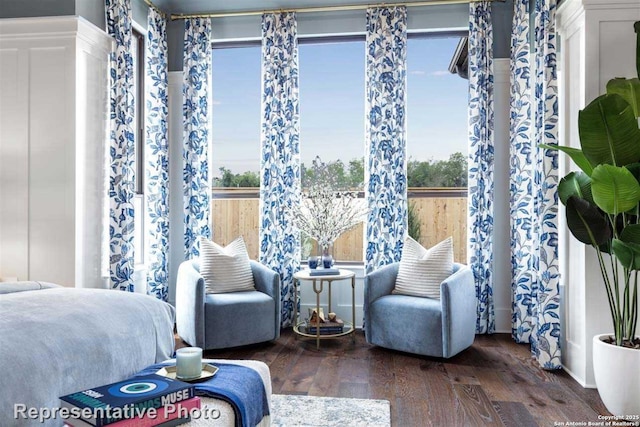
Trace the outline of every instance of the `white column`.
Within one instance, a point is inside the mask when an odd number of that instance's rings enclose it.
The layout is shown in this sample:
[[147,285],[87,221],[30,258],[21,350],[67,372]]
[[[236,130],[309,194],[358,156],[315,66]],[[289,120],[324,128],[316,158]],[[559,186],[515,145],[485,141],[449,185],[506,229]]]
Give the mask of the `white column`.
[[[635,58],[636,36],[633,29],[633,23],[640,19],[640,2],[636,0],[565,0],[557,10],[557,28],[560,35],[561,45],[559,61],[560,123],[559,143],[580,148],[577,125],[578,111],[599,95],[604,93],[607,81],[615,77],[636,77]],[[583,386],[594,388],[591,339],[596,334],[612,332],[613,328],[609,313],[609,309],[595,251],[574,239],[566,228],[565,211],[561,206],[559,244],[561,268],[561,284],[563,299],[563,368]],[[560,175],[563,176],[571,170],[577,170],[567,156],[560,154]]]
[[169,300],[173,305],[175,301],[175,286],[179,264],[184,261],[184,219],[182,175],[183,164],[182,155],[182,139],[183,135],[182,112],[183,97],[182,93],[183,79],[182,70],[168,72],[168,117],[170,185],[169,193],[170,217],[169,246],[170,250],[169,259]]
[[0,19],[0,160],[0,276],[11,276],[23,280],[43,280],[68,286],[101,287],[103,188],[107,110],[108,54],[111,48],[111,39],[101,30],[79,17],[64,17]]
[[494,109],[495,113],[494,134],[494,146],[495,150],[494,159],[494,261],[493,273],[494,281],[494,303],[496,332],[505,333],[511,333],[511,320],[512,316],[510,234],[509,224],[510,212],[510,194],[509,190],[510,182],[509,176],[510,170],[510,135],[509,131],[510,121],[510,58],[496,58],[494,62]]

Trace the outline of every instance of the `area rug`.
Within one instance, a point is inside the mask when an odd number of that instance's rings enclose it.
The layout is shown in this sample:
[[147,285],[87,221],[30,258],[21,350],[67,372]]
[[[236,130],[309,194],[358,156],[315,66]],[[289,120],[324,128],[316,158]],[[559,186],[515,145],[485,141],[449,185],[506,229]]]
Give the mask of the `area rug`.
[[317,426],[384,427],[390,427],[390,402],[385,400],[323,397],[273,394],[271,402],[271,425],[275,427],[313,427]]

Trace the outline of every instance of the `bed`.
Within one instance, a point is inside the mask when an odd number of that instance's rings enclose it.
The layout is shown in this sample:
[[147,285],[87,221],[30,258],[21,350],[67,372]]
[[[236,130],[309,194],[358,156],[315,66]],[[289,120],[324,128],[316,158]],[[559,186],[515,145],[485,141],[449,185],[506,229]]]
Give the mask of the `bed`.
[[[149,296],[111,290],[65,288],[52,286],[30,285],[13,285],[12,292],[0,294],[0,426],[44,425],[38,420],[15,419],[14,412],[22,407],[35,408],[46,416],[42,410],[57,408],[59,403],[58,397],[79,390],[126,379],[145,367],[172,357],[175,343],[173,332],[175,314],[172,306]],[[64,422],[60,418],[44,420],[45,426],[61,426]],[[10,285],[0,282],[0,289],[10,289]]]

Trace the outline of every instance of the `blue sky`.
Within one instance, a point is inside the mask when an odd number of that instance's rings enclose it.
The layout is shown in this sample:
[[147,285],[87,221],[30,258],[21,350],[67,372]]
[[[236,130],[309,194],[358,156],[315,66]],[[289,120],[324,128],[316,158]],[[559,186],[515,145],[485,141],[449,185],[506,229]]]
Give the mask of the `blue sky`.
[[[364,152],[364,42],[304,44],[299,45],[300,93],[300,140],[302,161],[308,165],[317,154],[326,161],[341,159],[346,163],[353,158],[362,157]],[[447,69],[458,42],[459,37],[445,38],[409,39],[407,49],[407,150],[410,157],[417,160],[446,159],[456,151],[467,153],[467,81],[449,73]],[[236,173],[259,170],[260,130],[260,47],[213,50],[213,176],[217,176],[222,165]]]

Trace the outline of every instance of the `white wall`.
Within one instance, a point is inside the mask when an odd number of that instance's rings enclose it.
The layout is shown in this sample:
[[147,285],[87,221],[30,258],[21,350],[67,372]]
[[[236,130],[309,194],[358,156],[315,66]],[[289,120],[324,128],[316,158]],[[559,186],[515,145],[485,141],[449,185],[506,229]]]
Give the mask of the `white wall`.
[[510,100],[510,59],[494,59],[494,111],[495,115],[494,130],[494,234],[493,238],[494,262],[493,272],[494,286],[494,305],[496,332],[511,333],[511,264],[510,241],[510,194],[509,190],[510,182],[510,137],[509,132]]
[[107,61],[112,39],[91,24],[79,17],[0,19],[0,174],[0,276],[10,276],[25,280],[43,280],[70,286],[100,287],[102,247],[101,237],[103,204],[102,194],[106,128]]
[[[559,65],[560,131],[559,140],[561,144],[580,148],[577,125],[578,111],[599,95],[604,93],[607,81],[614,77],[632,77],[636,76],[635,61],[636,36],[633,29],[633,23],[640,19],[640,2],[636,0],[565,0],[558,10],[557,19],[561,42]],[[559,251],[561,270],[561,285],[563,296],[563,366],[582,386],[595,387],[592,363],[592,337],[597,334],[611,332],[612,328],[607,301],[595,251],[572,238],[566,226],[565,211],[561,206],[560,217]],[[577,169],[566,156],[560,155],[560,176]]]

